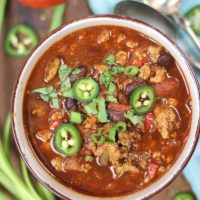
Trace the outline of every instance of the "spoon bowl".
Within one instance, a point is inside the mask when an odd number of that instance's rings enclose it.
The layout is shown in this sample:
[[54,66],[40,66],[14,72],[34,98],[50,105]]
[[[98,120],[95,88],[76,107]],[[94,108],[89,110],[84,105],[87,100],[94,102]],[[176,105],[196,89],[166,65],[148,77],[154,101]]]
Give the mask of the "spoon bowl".
[[145,22],[152,25],[163,32],[166,36],[167,35],[170,39],[175,40],[176,36],[176,31],[174,27],[169,21],[166,17],[156,10],[146,4],[135,1],[124,1],[117,4],[114,11],[115,14],[125,15]]

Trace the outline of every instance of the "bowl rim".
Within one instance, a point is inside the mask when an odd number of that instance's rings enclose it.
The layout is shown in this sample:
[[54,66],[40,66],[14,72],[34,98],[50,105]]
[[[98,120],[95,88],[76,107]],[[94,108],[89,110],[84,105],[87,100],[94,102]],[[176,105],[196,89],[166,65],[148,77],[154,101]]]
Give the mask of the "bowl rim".
[[[70,21],[71,22],[66,23],[52,31],[42,38],[36,46],[32,49],[30,53],[25,60],[21,69],[17,76],[12,92],[11,103],[11,107],[12,127],[12,131],[14,136],[14,140],[19,153],[25,162],[28,168],[35,178],[47,188],[54,193],[54,194],[62,199],[64,199],[68,200],[70,198],[66,196],[65,196],[55,189],[48,183],[44,181],[37,175],[29,162],[27,161],[26,156],[23,152],[19,143],[17,136],[17,131],[15,127],[14,116],[15,116],[14,109],[14,105],[16,94],[18,84],[22,73],[28,61],[37,48],[44,42],[54,34],[58,32],[64,28],[65,27],[76,22],[89,19],[104,18],[119,19],[141,24],[150,28],[157,32],[170,42],[178,51],[184,59],[189,71],[190,71],[191,75],[198,90],[198,100],[200,104],[200,86],[197,78],[191,65],[188,60],[186,56],[177,44],[167,36],[161,31],[155,27],[145,22],[141,21],[137,19],[126,16],[113,14],[114,15],[108,14],[102,14],[100,15],[93,15],[85,17]],[[149,194],[140,200],[146,200],[154,196],[159,193],[163,190],[174,181],[176,177],[180,174],[187,164],[191,158],[194,152],[196,146],[198,142],[200,126],[200,123],[198,123],[195,134],[193,145],[183,163],[181,166],[168,181],[159,188]],[[105,199],[109,199],[116,198],[116,197],[105,197]],[[199,114],[198,121],[200,122],[200,116]],[[128,196],[132,194],[132,193],[125,195]],[[122,196],[117,196],[117,199],[119,197],[124,197]],[[80,192],[74,191],[78,194]],[[58,182],[57,178],[55,180]],[[186,75],[183,72],[184,76]],[[40,160],[37,161],[40,162]],[[52,176],[51,173],[50,176]],[[141,191],[144,189],[140,190]]]

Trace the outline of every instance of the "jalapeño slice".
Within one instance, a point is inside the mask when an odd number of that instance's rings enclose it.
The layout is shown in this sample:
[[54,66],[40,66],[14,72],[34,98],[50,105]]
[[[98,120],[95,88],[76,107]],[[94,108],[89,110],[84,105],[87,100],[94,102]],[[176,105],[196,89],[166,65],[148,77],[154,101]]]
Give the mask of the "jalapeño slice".
[[148,86],[143,86],[136,88],[132,93],[130,99],[130,103],[135,111],[137,115],[143,115],[151,111],[152,108],[154,104],[156,99],[156,95],[154,89],[152,87]]
[[196,199],[192,193],[190,192],[180,192],[176,194],[172,199],[173,200],[196,200]]
[[76,127],[68,123],[67,123],[59,126],[56,131],[53,138],[53,144],[55,149],[60,153],[65,156],[72,156],[74,155],[80,150],[82,142],[81,138],[80,133]]
[[188,19],[191,25],[191,27],[195,33],[199,36],[200,36],[200,5],[196,6],[190,9],[185,15],[186,19]]
[[81,78],[76,81],[73,86],[73,92],[74,98],[81,102],[89,102],[95,98],[98,95],[99,91],[99,87],[96,81],[93,79],[89,77],[83,77],[85,78]]
[[4,44],[4,46],[6,53],[12,56],[17,56],[22,57],[28,55],[33,47],[36,45],[39,40],[39,39],[35,31],[30,27],[24,24],[18,24],[16,25],[10,29],[6,36]]

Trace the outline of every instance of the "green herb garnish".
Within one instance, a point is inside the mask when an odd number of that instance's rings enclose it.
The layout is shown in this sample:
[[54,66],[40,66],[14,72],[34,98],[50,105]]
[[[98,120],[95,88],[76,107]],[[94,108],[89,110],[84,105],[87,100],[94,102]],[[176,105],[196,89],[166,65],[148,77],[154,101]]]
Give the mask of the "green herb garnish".
[[117,103],[118,102],[117,98],[111,95],[107,95],[107,99],[105,99],[109,102]]
[[97,107],[97,103],[94,101],[92,102],[91,102],[88,104],[84,106],[84,108],[87,114],[90,115],[97,115],[98,113]]
[[102,85],[103,83],[106,87],[107,89],[109,85],[112,81],[112,76],[109,71],[105,70],[107,71],[104,71],[101,75],[99,80]]
[[125,68],[120,66],[113,66],[110,71],[110,73],[113,77],[114,76],[118,74],[123,73]]
[[93,159],[93,157],[88,155],[87,156],[86,155],[84,159],[85,161],[86,162],[91,162]]
[[144,117],[142,116],[134,115],[134,111],[129,111],[125,113],[124,112],[124,116],[131,121],[134,125],[138,125],[143,123],[144,119]]
[[74,70],[73,70],[71,74],[74,75],[78,75],[81,71],[81,69],[77,68]]
[[113,54],[109,54],[106,58],[104,62],[106,64],[110,65],[115,63],[116,59],[115,55]]
[[52,105],[53,108],[59,109],[60,106],[59,103],[58,95],[54,90],[52,86],[48,86],[40,88],[39,88],[32,91],[32,93],[39,93],[40,95],[40,97],[43,101],[48,102],[50,101]]
[[106,110],[105,99],[102,97],[101,97],[97,99],[96,100],[98,107],[98,116],[97,114],[98,120],[102,123],[104,123],[109,122],[108,117]]
[[117,131],[118,132],[124,132],[126,129],[126,123],[124,122],[118,122],[114,125],[113,125],[109,132],[108,139],[107,137],[108,142],[112,143],[116,142]]
[[104,131],[104,128],[100,128],[98,131],[98,133],[92,135],[91,137],[94,143],[95,142],[97,144],[104,144],[106,140],[103,134],[102,135],[102,131]]

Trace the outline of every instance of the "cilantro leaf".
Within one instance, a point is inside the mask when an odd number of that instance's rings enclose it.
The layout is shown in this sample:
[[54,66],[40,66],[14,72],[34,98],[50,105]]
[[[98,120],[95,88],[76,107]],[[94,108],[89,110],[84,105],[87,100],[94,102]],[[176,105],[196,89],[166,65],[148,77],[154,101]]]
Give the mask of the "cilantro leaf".
[[84,106],[84,108],[87,114],[90,115],[94,115],[98,114],[98,111],[96,107],[97,105],[98,104],[94,101]]
[[118,102],[117,98],[111,95],[108,95],[107,97],[107,101],[111,102],[116,103]]
[[110,82],[108,86],[108,90],[107,91],[109,95],[113,95],[115,93],[116,87],[114,83],[112,82]]
[[73,98],[74,98],[73,92],[71,87],[70,89],[66,90],[64,90],[62,94],[63,94],[64,97]]
[[39,93],[40,95],[40,97],[43,101],[48,102],[50,101],[53,108],[54,108],[58,109],[60,107],[59,102],[58,95],[54,90],[52,86],[48,86],[40,88],[39,88],[32,91],[32,93]]
[[109,122],[108,117],[106,110],[105,99],[102,97],[101,97],[97,99],[96,100],[98,107],[98,116],[97,114],[98,120],[102,123],[104,123]]
[[66,77],[67,79],[72,70],[66,65],[65,64],[61,64],[63,65],[60,65],[60,67],[58,71],[58,74],[61,82],[65,81]]
[[110,83],[111,81],[112,83],[112,76],[109,71],[105,70],[107,71],[104,71],[101,75],[99,79],[100,83],[105,85],[106,87],[107,89]]
[[47,87],[38,88],[33,90],[32,93],[39,93],[44,95],[48,95],[50,93],[54,91],[52,90],[54,90],[52,86],[45,86]]
[[134,115],[134,111],[129,111],[125,113],[124,112],[124,116],[131,121],[134,125],[138,125],[143,123],[144,119],[144,117],[142,116]]
[[63,81],[61,84],[61,90],[60,88],[61,92],[65,92],[65,91],[70,89],[71,87],[71,85],[70,78],[68,77],[64,80]]
[[75,68],[77,69],[73,70],[71,74],[74,75],[78,75],[81,71],[81,69],[79,68]]

